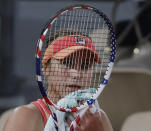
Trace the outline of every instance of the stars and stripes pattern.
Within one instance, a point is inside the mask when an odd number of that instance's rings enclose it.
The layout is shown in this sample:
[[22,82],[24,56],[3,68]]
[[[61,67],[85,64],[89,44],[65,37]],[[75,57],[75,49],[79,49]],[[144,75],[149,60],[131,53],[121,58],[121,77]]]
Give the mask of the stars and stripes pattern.
[[[35,55],[36,61],[36,76],[38,85],[41,93],[45,100],[50,106],[50,109],[52,105],[55,109],[65,112],[72,112],[77,111],[86,107],[93,104],[94,102],[103,90],[105,86],[108,82],[109,76],[110,78],[111,71],[113,67],[115,59],[116,49],[116,40],[114,30],[110,21],[106,15],[102,12],[98,10],[95,8],[84,5],[77,5],[79,6],[74,6],[63,9],[59,12],[58,13],[56,16],[51,19],[50,20],[43,30],[41,34],[40,38],[38,41],[36,51],[36,57]],[[41,70],[40,65],[41,67],[41,59],[40,61],[42,47],[44,43],[45,38],[48,31],[52,26],[55,21],[62,15],[66,12],[69,11],[73,10],[75,9],[82,9],[91,10],[94,12],[95,12],[100,15],[100,17],[104,19],[105,22],[108,27],[109,32],[110,30],[111,40],[110,38],[111,50],[110,61],[103,80],[102,81],[99,88],[98,89],[95,95],[91,96],[93,97],[85,103],[79,107],[71,108],[72,109],[61,108],[59,107],[51,101],[48,97],[43,84],[42,81]],[[74,131],[75,128],[77,123],[80,121],[80,116],[78,116],[73,125],[70,126],[70,131]],[[57,119],[54,111],[53,114],[55,123],[57,123]],[[56,131],[58,131],[59,128],[56,126],[59,124],[55,124],[56,127]]]

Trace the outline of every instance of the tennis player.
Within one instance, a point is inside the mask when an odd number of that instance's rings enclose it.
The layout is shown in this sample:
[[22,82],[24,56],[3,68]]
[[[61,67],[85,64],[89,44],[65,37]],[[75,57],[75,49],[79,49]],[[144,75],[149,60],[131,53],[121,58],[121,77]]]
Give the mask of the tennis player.
[[[42,62],[43,69],[43,73],[45,77],[45,83],[47,86],[47,90],[48,94],[53,100],[56,103],[70,92],[79,90],[86,89],[86,86],[90,85],[92,77],[91,75],[92,69],[95,63],[101,63],[101,59],[97,53],[96,53],[94,45],[92,43],[90,38],[86,36],[76,35],[68,35],[61,37],[57,38],[51,41],[44,54]],[[21,106],[16,108],[9,117],[2,131],[43,131],[48,119],[51,114],[49,109],[47,105],[43,99],[37,99],[39,100],[29,103],[31,104]],[[108,118],[104,111],[100,110],[95,112],[90,111],[90,107],[80,121],[76,129],[78,131],[113,131],[112,127]],[[66,122],[69,126],[71,123],[70,118],[66,118]],[[70,42],[68,42],[68,46],[64,43],[61,42],[68,39],[70,39]],[[75,117],[77,113],[72,113],[72,116]],[[81,46],[82,43],[85,46]]]

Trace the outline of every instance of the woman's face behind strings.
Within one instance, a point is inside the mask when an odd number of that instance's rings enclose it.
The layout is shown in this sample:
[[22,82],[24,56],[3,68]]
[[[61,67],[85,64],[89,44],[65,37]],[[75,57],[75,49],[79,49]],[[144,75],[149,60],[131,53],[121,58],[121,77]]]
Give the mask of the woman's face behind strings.
[[90,88],[93,71],[94,58],[91,54],[87,52],[82,52],[84,53],[75,53],[62,60],[57,60],[52,58],[49,63],[48,63],[44,73],[47,79],[48,89],[48,94],[50,98],[52,98],[55,103],[60,99],[72,92],[79,90]]

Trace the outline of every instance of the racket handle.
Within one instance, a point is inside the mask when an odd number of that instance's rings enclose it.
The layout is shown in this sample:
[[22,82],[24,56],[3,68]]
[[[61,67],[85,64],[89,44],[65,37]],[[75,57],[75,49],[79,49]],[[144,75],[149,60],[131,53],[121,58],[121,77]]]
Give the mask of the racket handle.
[[49,106],[49,110],[50,109],[53,120],[55,127],[55,131],[61,131],[59,127],[60,127],[58,122],[56,113],[55,112],[55,108],[53,106]]
[[90,107],[87,107],[85,108],[79,112],[79,113],[76,119],[73,121],[72,122],[70,126],[69,131],[75,131],[75,129],[80,120],[88,109]]

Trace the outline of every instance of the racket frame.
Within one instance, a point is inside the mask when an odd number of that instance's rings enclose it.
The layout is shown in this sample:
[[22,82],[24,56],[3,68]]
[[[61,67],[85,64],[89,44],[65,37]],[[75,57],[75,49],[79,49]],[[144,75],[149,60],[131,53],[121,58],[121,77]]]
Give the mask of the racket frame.
[[[85,5],[72,5],[74,6],[67,7],[59,11],[52,17],[50,19],[42,31],[39,39],[37,44],[36,55],[35,57],[36,61],[36,72],[37,82],[41,93],[47,104],[54,109],[59,110],[63,112],[73,112],[81,110],[88,107],[88,106],[92,105],[101,93],[108,82],[112,69],[114,64],[116,51],[116,40],[114,30],[112,25],[110,21],[106,15],[101,11],[91,6]],[[48,31],[56,20],[62,15],[68,11],[74,10],[77,9],[85,9],[90,10],[96,13],[103,19],[105,23],[108,27],[108,28],[110,34],[111,40],[110,38],[111,50],[110,61],[109,63],[103,79],[101,83],[99,88],[97,89],[96,93],[92,96],[90,100],[87,101],[82,105],[78,107],[70,108],[61,108],[52,102],[48,97],[43,84],[42,81],[42,76],[40,67],[41,65],[41,59],[40,61],[42,47],[45,39],[45,37]],[[81,116],[78,116],[76,120],[75,121],[77,124],[79,121]],[[73,127],[70,126],[70,130],[73,131],[75,127],[75,123]],[[53,117],[56,117],[55,113]]]

